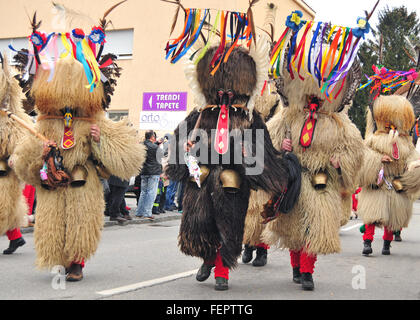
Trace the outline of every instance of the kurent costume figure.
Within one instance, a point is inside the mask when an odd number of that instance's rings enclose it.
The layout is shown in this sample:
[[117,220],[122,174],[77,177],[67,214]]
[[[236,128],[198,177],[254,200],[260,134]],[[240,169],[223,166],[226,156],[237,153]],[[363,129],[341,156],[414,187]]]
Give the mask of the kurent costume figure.
[[[363,142],[359,131],[347,116],[347,107],[350,103],[360,80],[360,69],[356,57],[358,39],[353,35],[357,32],[349,28],[340,28],[331,40],[337,50],[322,42],[328,24],[319,23],[314,33],[309,32],[314,22],[301,20],[301,11],[294,11],[285,22],[287,27],[273,51],[271,61],[273,74],[283,80],[284,86],[279,92],[284,98],[282,111],[266,123],[275,148],[294,153],[299,160],[302,168],[300,193],[298,201],[289,214],[281,214],[264,229],[262,237],[265,243],[289,249],[294,283],[301,283],[303,290],[314,290],[314,285],[312,276],[317,255],[340,252],[339,230],[341,225],[348,221],[351,211],[351,194],[357,189],[358,175],[363,155]],[[261,192],[258,196],[261,213],[264,204],[270,198]],[[308,53],[305,48],[305,40],[310,41],[312,36],[311,46]],[[299,30],[306,30],[297,46]],[[342,36],[347,47],[336,45]],[[285,46],[291,38],[290,48]],[[305,38],[309,33],[310,39]]]
[[[241,253],[245,219],[251,189],[262,188],[274,196],[284,192],[288,177],[285,165],[278,153],[273,147],[264,122],[254,108],[255,97],[260,94],[267,76],[269,44],[264,35],[252,43],[249,51],[241,47],[226,45],[227,21],[234,21],[235,29],[234,42],[243,37],[250,43],[252,23],[248,15],[232,12],[218,12],[216,20],[220,18],[222,28],[221,41],[218,45],[206,47],[196,54],[197,60],[189,55],[185,72],[198,106],[177,128],[169,150],[169,164],[165,171],[171,180],[183,180],[186,185],[183,200],[183,215],[179,235],[179,244],[181,251],[185,254],[202,258],[204,261],[196,276],[197,281],[204,281],[210,276],[212,268],[215,267],[216,290],[228,290],[229,270],[237,265],[237,260]],[[260,166],[261,171],[248,175],[247,169]],[[197,9],[186,9],[187,20],[189,15],[198,13]],[[208,10],[204,14],[198,21],[205,21]],[[194,169],[201,173],[190,178],[190,173],[194,174]],[[175,48],[180,52],[175,46],[169,45],[168,50]],[[247,161],[254,157],[254,164]],[[187,162],[182,161],[185,154]],[[200,162],[197,167],[195,160]]]
[[[33,104],[37,113],[36,130],[51,141],[44,144],[33,136],[28,136],[17,148],[14,157],[15,169],[19,177],[37,188],[37,215],[34,234],[37,257],[36,263],[39,268],[50,268],[56,265],[63,265],[67,270],[67,281],[81,280],[83,276],[82,269],[84,262],[94,254],[98,245],[104,221],[104,198],[103,189],[98,175],[105,172],[126,180],[139,173],[145,157],[145,150],[138,142],[136,130],[126,121],[115,122],[106,118],[104,110],[109,104],[120,70],[115,63],[116,56],[108,54],[100,58],[105,38],[104,30],[106,26],[105,16],[101,23],[101,27],[94,27],[87,37],[81,29],[75,29],[69,34],[52,33],[48,36],[36,30],[39,26],[34,18],[31,40],[34,46],[30,53],[21,51],[15,58],[22,73],[20,82],[28,98],[27,103]],[[55,59],[49,60],[45,52],[53,53],[57,41],[61,41],[66,51],[61,54],[55,51]],[[96,46],[101,45],[97,53]]]
[[368,148],[363,164],[361,178],[362,189],[359,199],[359,212],[364,222],[363,231],[364,248],[362,254],[367,255],[372,253],[371,243],[372,243],[376,226],[384,228],[382,255],[390,255],[390,245],[393,238],[393,234],[408,226],[413,210],[413,202],[418,198],[420,186],[420,173],[419,162],[420,156],[412,142],[410,133],[415,121],[413,108],[410,102],[403,96],[391,95],[389,96],[380,96],[374,101],[372,111],[368,110],[365,143]]
[[19,247],[26,243],[21,234],[20,229],[25,223],[26,215],[28,208],[22,192],[25,184],[17,178],[15,171],[9,166],[8,160],[14,151],[19,140],[24,136],[25,132],[15,121],[8,117],[7,112],[11,112],[26,120],[30,124],[31,120],[23,110],[20,97],[21,93],[17,81],[13,78],[6,58],[0,53],[1,66],[0,73],[0,199],[1,203],[0,208],[0,235],[6,234],[10,241],[9,248],[3,251],[3,254],[11,254]]

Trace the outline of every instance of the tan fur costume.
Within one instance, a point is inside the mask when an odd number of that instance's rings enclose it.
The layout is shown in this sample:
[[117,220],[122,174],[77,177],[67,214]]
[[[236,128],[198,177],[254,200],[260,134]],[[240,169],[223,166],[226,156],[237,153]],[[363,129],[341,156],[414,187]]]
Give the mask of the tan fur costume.
[[[137,136],[136,130],[125,121],[116,122],[106,119],[102,106],[104,95],[101,83],[91,92],[85,87],[88,83],[81,63],[70,57],[57,60],[55,73],[51,82],[47,82],[49,71],[40,67],[36,73],[31,92],[39,116],[36,125],[38,131],[59,145],[64,131],[64,119],[41,119],[45,115],[62,116],[61,110],[66,106],[72,107],[75,116],[92,118],[92,121],[73,119],[75,146],[67,150],[60,150],[64,167],[70,174],[76,165],[84,166],[88,173],[85,186],[76,188],[70,186],[53,190],[46,190],[40,186],[40,170],[43,164],[41,157],[43,149],[42,142],[29,135],[16,150],[15,159],[17,175],[37,188],[37,218],[34,235],[37,254],[37,266],[42,267],[51,267],[58,264],[67,267],[74,261],[78,262],[89,259],[96,251],[104,221],[104,204],[103,189],[91,157],[102,163],[111,174],[127,180],[139,173],[145,158],[145,151]],[[94,123],[100,127],[100,143],[94,142],[90,134],[90,127]]]
[[[341,106],[348,104],[348,94],[354,85],[352,81],[347,79],[344,89],[337,98],[331,102],[324,101],[319,113],[315,131],[311,146],[304,151],[299,142],[302,127],[308,114],[304,109],[307,104],[308,95],[316,95],[319,99],[324,99],[316,83],[309,75],[305,75],[305,82],[296,77],[293,81],[288,72],[284,71],[284,92],[288,100],[288,106],[283,108],[282,112],[273,117],[267,124],[274,146],[280,151],[288,127],[290,129],[293,151],[299,159],[302,166],[302,183],[300,196],[297,203],[289,214],[282,214],[275,220],[269,223],[262,234],[262,238],[265,243],[295,250],[303,248],[309,254],[326,254],[340,252],[339,228],[348,218],[351,212],[351,193],[357,189],[357,177],[363,157],[363,141],[358,130],[348,117],[345,110],[337,112]],[[325,171],[328,177],[326,188],[322,190],[316,190],[311,183],[313,176],[321,171]],[[342,175],[331,165],[330,160],[333,156],[339,159]],[[258,194],[260,209],[267,199],[266,194]]]
[[[398,231],[402,228],[407,227],[412,214],[413,201],[417,198],[420,187],[420,170],[417,166],[420,156],[415,149],[409,134],[415,120],[413,108],[409,101],[401,96],[391,95],[393,96],[378,96],[373,105],[373,115],[377,127],[375,133],[371,110],[368,110],[365,143],[368,148],[363,164],[361,178],[361,185],[362,189],[359,199],[359,211],[365,224],[375,224],[393,231]],[[404,188],[404,192],[398,193],[392,188],[388,190],[386,182],[377,188],[378,174],[382,167],[384,168],[384,178],[391,183],[395,178],[400,179]],[[384,155],[392,156],[393,143],[397,143],[399,151],[399,160],[394,160],[390,163],[382,163],[381,160]],[[395,127],[396,131],[388,130],[391,125]]]
[[[28,209],[26,201],[22,193],[24,185],[18,178],[14,170],[9,167],[6,176],[0,176],[0,235],[4,235],[6,231],[21,227],[25,224],[25,220]],[[31,119],[24,111],[21,105],[20,93],[20,89],[17,82],[11,75],[7,61],[5,58],[0,70],[0,109],[5,109],[11,112],[30,123]],[[0,113],[0,159],[3,163],[7,163],[8,158],[12,155],[19,141],[25,135],[25,129],[21,128],[16,122],[5,115]]]

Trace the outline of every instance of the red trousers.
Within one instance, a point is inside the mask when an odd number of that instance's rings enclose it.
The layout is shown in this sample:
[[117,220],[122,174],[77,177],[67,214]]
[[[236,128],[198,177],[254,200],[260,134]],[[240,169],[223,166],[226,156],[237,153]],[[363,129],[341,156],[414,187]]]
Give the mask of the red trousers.
[[300,267],[300,272],[303,273],[311,273],[311,275],[314,271],[314,268],[317,257],[316,255],[310,255],[305,252],[302,249],[298,251],[290,250],[291,264],[293,269],[294,268]]
[[17,229],[10,230],[6,232],[6,234],[9,240],[12,241],[10,240],[15,240],[21,237],[22,237],[22,235],[19,228],[15,228]]
[[221,277],[227,279],[229,279],[229,268],[225,267],[223,264],[219,249],[218,251],[217,249],[216,258],[212,261],[207,261],[204,263],[208,264],[215,265],[214,274],[215,272],[215,278],[217,277]]
[[[375,232],[375,225],[373,224],[367,225],[369,224],[365,224],[365,231],[363,235],[363,240],[369,240],[373,241]],[[384,229],[383,240],[387,240],[392,241],[393,239],[393,231],[388,229],[386,228],[388,227],[384,227]]]

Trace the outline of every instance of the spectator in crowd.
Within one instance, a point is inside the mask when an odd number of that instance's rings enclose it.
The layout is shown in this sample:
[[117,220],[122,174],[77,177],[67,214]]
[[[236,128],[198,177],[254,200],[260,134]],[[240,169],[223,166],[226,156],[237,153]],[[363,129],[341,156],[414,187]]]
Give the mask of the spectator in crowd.
[[175,196],[178,188],[179,182],[177,181],[170,181],[168,187],[167,187],[165,204],[164,209],[168,211],[174,211],[178,209],[175,203]]
[[153,205],[152,214],[157,215],[167,212],[161,206],[161,198],[164,198],[164,191],[165,189],[163,179],[161,174],[159,180],[157,192],[157,193],[154,204]]
[[183,214],[183,208],[182,204],[184,192],[185,185],[186,184],[182,181],[181,180],[178,186],[177,196],[178,212],[179,213]]
[[157,158],[159,146],[163,141],[163,139],[157,141],[156,134],[154,131],[147,131],[145,135],[145,139],[144,143],[147,149],[147,156],[140,175],[141,177],[141,191],[138,203],[136,214],[137,217],[143,217],[150,220],[153,220],[152,211],[153,204],[156,197],[159,180],[159,178],[162,172],[162,166]]
[[126,224],[131,218],[128,211],[121,213],[122,205],[125,210],[125,204],[124,197],[129,184],[129,181],[121,179],[115,176],[111,176],[108,180],[109,188],[110,191],[106,199],[106,214],[109,214],[110,218],[110,221],[116,221],[120,224]]
[[[160,177],[158,189],[158,193],[156,198],[153,210],[158,214],[167,212],[164,209],[165,205],[167,188],[169,184],[169,180],[165,175],[163,172]],[[164,139],[162,144],[160,146],[162,149],[163,154],[162,161],[162,169],[164,172],[164,169],[167,164],[168,160],[168,156],[169,140],[171,136],[172,135],[168,133],[164,135]]]
[[141,176],[140,174],[136,176],[134,184],[134,189],[133,191],[136,197],[136,203],[138,207],[138,202],[140,197],[141,191]]
[[159,205],[159,209],[160,213],[164,213],[166,212],[164,209],[166,198],[166,194],[167,188],[169,184],[169,179],[165,176],[167,175],[162,174],[161,177],[163,184],[163,191],[160,197]]

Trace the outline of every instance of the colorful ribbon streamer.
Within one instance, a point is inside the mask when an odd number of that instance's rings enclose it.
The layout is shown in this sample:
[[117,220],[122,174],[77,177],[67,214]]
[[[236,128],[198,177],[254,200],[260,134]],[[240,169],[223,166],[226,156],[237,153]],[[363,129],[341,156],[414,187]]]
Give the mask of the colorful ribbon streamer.
[[[99,81],[107,81],[107,78],[101,73],[100,68],[104,68],[112,64],[111,58],[99,65],[95,55],[97,44],[102,46],[105,42],[105,32],[100,27],[93,27],[91,33],[86,37],[82,29],[75,29],[71,33],[51,33],[47,36],[43,33],[36,31],[29,36],[30,44],[28,53],[22,52],[30,57],[30,61],[28,62],[28,66],[33,64],[35,56],[33,47],[36,47],[38,55],[43,58],[42,67],[50,70],[48,81],[51,81],[54,75],[55,67],[58,59],[66,58],[69,54],[75,59],[82,63],[89,83],[88,87],[92,93],[94,88],[98,85]],[[57,43],[60,39],[64,48],[64,52],[59,52]],[[10,45],[9,48],[14,51],[19,52]],[[36,70],[38,67],[38,63],[36,60]],[[27,72],[31,72],[28,67]]]
[[[353,29],[336,25],[330,27],[329,23],[306,21],[302,19],[302,15],[299,11],[295,11],[286,18],[286,28],[280,37],[272,51],[270,61],[270,72],[274,78],[280,77],[283,67],[284,54],[290,37],[291,38],[287,60],[287,69],[292,79],[294,79],[294,71],[302,81],[303,80],[302,71],[305,71],[313,77],[327,100],[335,99],[343,87],[344,81],[338,82],[344,79],[356,58],[358,50],[360,46],[360,38],[370,31],[368,23],[360,18],[357,20],[358,24],[358,29]],[[332,94],[339,84],[339,91],[333,95]],[[300,43],[296,42],[300,37]],[[311,31],[315,25],[315,30]],[[305,45],[309,42],[309,46]],[[353,34],[356,32],[357,36]]]
[[416,79],[418,75],[414,68],[407,71],[396,71],[386,68],[382,66],[377,66],[373,65],[372,68],[375,74],[369,77],[366,74],[365,76],[368,80],[368,82],[360,86],[357,90],[360,90],[372,85],[370,92],[371,93],[375,92],[375,95],[373,99],[375,99],[379,96],[380,92],[385,93],[412,82]]
[[[214,75],[217,71],[221,64],[227,62],[231,53],[236,46],[240,46],[244,42],[247,47],[250,46],[252,38],[251,24],[248,19],[247,14],[238,12],[222,11],[218,11],[207,40],[206,39],[204,48],[202,48],[194,62],[196,64],[202,59],[211,44],[210,40],[216,32],[217,28],[220,28],[221,36],[220,44],[213,57],[211,63],[211,74]],[[166,53],[166,59],[170,59],[171,64],[179,61],[188,51],[192,47],[199,37],[204,25],[205,21],[208,20],[208,24],[211,25],[210,9],[205,9],[203,14],[201,9],[187,8],[185,12],[184,26],[180,35],[176,38],[168,41],[165,49]],[[230,48],[226,50],[230,42]]]

